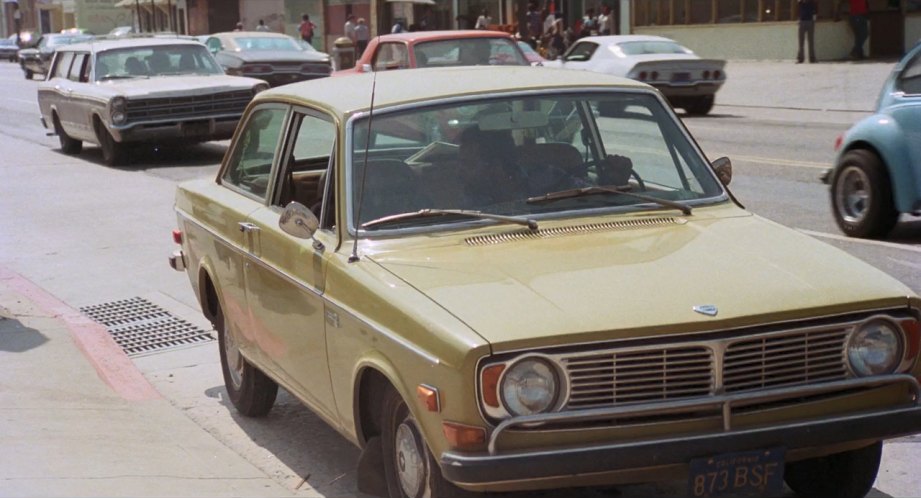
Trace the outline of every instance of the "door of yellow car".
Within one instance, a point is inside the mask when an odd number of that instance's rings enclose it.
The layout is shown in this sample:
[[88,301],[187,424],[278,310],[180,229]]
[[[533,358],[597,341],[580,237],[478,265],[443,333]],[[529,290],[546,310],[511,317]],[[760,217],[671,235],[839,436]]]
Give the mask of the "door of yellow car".
[[335,420],[335,407],[327,358],[323,278],[328,256],[335,246],[335,234],[330,228],[322,226],[313,240],[297,239],[279,229],[279,219],[284,207],[292,200],[316,209],[318,214],[329,168],[336,163],[334,151],[336,127],[332,119],[320,113],[301,109],[293,112],[286,133],[289,138],[283,146],[282,159],[272,181],[271,204],[254,212],[248,221],[255,233],[251,250],[254,263],[247,266],[245,272],[247,294],[253,322],[253,329],[259,348],[265,355],[277,377],[316,411],[331,421]]
[[215,222],[220,224],[222,237],[234,246],[234,251],[215,262],[218,282],[221,294],[225,322],[231,335],[228,339],[249,359],[261,365],[265,356],[261,349],[261,342],[253,325],[250,301],[245,283],[246,269],[261,263],[254,254],[254,247],[258,247],[260,235],[258,230],[249,220],[249,214],[267,205],[271,182],[271,176],[288,113],[287,105],[266,105],[253,110],[241,124],[241,132],[233,144],[220,177],[221,186],[227,187],[229,200],[215,204],[212,208],[221,210]]

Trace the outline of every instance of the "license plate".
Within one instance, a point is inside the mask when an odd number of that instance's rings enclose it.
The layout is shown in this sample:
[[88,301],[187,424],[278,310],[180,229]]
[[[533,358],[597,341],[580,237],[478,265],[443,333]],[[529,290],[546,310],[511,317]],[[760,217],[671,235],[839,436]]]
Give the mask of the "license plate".
[[182,130],[185,135],[199,136],[206,135],[210,134],[210,126],[209,122],[187,122],[182,125]]
[[691,78],[690,77],[690,73],[684,72],[680,72],[678,73],[673,73],[671,81],[676,82],[689,82]]
[[723,454],[711,457],[691,460],[687,495],[695,498],[716,497],[728,495],[743,496],[776,496],[783,492],[784,448],[774,448],[763,450]]

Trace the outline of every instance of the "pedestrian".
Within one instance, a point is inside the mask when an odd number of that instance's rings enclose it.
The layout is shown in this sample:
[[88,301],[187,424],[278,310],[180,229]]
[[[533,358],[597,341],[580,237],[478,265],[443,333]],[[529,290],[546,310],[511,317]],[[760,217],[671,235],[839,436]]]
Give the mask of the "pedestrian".
[[244,27],[243,23],[241,22],[237,22],[235,26],[234,31],[243,31]]
[[359,18],[355,27],[357,57],[360,57],[368,45],[370,38],[370,32],[368,27],[364,18]]
[[256,28],[256,31],[265,32],[266,32],[270,31],[269,27],[265,24],[264,20],[260,19]]
[[598,23],[600,34],[605,36],[614,34],[616,32],[614,27],[615,25],[615,17],[612,9],[606,5],[602,7],[602,12],[598,18]]
[[798,0],[799,13],[798,36],[798,50],[796,63],[804,63],[804,42],[808,41],[809,49],[809,63],[816,63],[814,31],[815,33],[816,7],[816,0]]
[[863,48],[868,36],[868,13],[869,9],[867,0],[850,0],[849,20],[854,34],[854,45],[850,54],[851,58],[859,60],[865,58]]
[[316,26],[310,19],[309,15],[305,13],[302,16],[302,21],[299,26],[299,32],[302,40],[306,42],[312,46],[312,40]]
[[405,30],[402,19],[397,19],[391,29],[391,33],[403,33]]
[[355,22],[356,18],[353,14],[349,14],[346,19],[344,26],[344,36],[348,38],[353,44],[353,45],[357,46],[357,39],[355,30],[356,26]]
[[477,19],[475,24],[474,29],[481,30],[488,29],[489,24],[491,24],[491,18],[489,17],[487,9],[483,9],[480,15]]
[[537,42],[541,39],[542,31],[542,19],[541,12],[537,10],[537,6],[535,2],[528,2],[528,8],[526,14],[526,18],[529,38],[528,43],[531,44],[532,48],[537,48]]

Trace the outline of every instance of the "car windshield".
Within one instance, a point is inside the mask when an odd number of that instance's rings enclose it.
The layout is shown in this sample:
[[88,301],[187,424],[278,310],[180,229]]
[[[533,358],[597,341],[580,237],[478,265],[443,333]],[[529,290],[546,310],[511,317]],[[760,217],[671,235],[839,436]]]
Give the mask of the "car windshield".
[[49,36],[43,37],[40,43],[41,46],[51,48],[90,40],[94,38],[92,35],[74,35],[72,36]]
[[98,53],[96,67],[96,80],[100,81],[110,79],[174,75],[215,74],[224,74],[204,45],[159,45],[158,46],[136,47],[110,50]]
[[688,54],[692,53],[690,50],[672,41],[632,41],[619,43],[617,46],[623,54],[628,55],[663,54]]
[[413,47],[417,67],[469,66],[474,65],[528,65],[527,61],[523,56],[513,40],[502,38],[468,38],[460,39],[441,40],[417,43]]
[[300,51],[301,49],[293,38],[271,37],[238,37],[233,40],[241,50],[247,51],[251,50],[264,51]]
[[[348,176],[352,227],[387,217],[426,209],[471,211],[530,219],[559,216],[577,216],[621,210],[678,210],[678,214],[691,212],[684,206],[722,200],[724,191],[671,112],[648,92],[584,93],[485,99],[374,115],[369,131],[367,121],[357,119],[351,127],[354,137]],[[407,216],[369,225],[364,229],[375,230],[471,222],[471,216],[443,214],[436,216]]]

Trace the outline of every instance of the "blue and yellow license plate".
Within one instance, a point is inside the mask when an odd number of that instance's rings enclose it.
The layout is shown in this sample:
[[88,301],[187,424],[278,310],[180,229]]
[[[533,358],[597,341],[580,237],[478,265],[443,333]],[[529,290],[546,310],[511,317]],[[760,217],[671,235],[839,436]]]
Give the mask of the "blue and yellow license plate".
[[785,448],[773,448],[763,450],[723,454],[706,458],[695,459],[690,462],[688,485],[688,496],[696,498],[706,498],[730,495],[737,496],[776,496],[782,494]]

